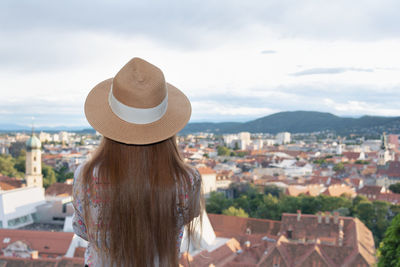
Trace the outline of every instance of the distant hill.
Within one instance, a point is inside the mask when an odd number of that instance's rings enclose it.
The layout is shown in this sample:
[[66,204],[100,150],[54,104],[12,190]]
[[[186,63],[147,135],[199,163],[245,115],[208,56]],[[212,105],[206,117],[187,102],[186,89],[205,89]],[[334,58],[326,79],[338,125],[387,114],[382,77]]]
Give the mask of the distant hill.
[[[57,126],[53,127],[38,127],[34,129],[36,133],[43,131],[46,132],[53,133],[57,133],[61,131],[66,131],[80,133],[84,134],[85,133],[95,133],[95,130],[92,128],[87,128],[80,126]],[[0,132],[25,132],[30,133],[32,129],[31,127],[22,125],[14,124],[0,124]]]
[[[236,133],[245,131],[253,133],[268,133],[275,134],[279,132],[286,131],[293,133],[306,133],[330,130],[342,135],[354,133],[370,135],[379,135],[383,132],[394,133],[400,134],[400,117],[363,116],[359,118],[351,118],[341,117],[328,113],[309,111],[293,111],[291,112],[281,112],[246,122],[229,122],[213,123],[209,122],[195,123],[189,123],[179,134],[184,134],[202,132],[212,132],[217,134]],[[79,133],[95,133],[93,128],[58,126],[60,127],[46,127],[36,128],[35,132],[45,131],[48,132],[72,131]],[[0,124],[0,132],[24,131],[31,132],[31,127],[12,124]]]
[[357,133],[370,134],[379,134],[385,131],[392,133],[400,133],[400,117],[391,117],[365,116],[358,118],[351,118],[341,117],[328,113],[309,111],[295,111],[291,112],[280,112],[254,120],[242,123],[227,122],[219,123],[190,123],[180,132],[184,134],[199,132],[230,133],[236,133],[246,131],[253,133],[270,133],[275,134],[279,132],[286,131],[293,133],[308,133],[329,130],[341,134]]

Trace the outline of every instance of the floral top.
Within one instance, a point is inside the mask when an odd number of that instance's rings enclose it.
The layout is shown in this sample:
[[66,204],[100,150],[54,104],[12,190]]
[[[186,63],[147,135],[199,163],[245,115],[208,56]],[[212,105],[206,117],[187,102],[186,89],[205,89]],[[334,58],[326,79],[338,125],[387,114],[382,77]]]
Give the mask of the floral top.
[[[74,173],[73,198],[74,213],[73,218],[73,227],[75,234],[89,242],[85,254],[85,263],[90,267],[102,266],[101,257],[98,256],[95,246],[96,238],[88,234],[87,227],[93,227],[93,225],[86,225],[84,217],[84,209],[83,202],[85,193],[89,194],[88,197],[90,213],[93,217],[92,221],[96,222],[99,209],[99,204],[101,201],[95,196],[90,196],[88,189],[84,189],[82,182],[81,172],[83,164],[81,164]],[[177,204],[178,216],[178,229],[180,229],[177,242],[178,252],[179,250],[183,235],[184,225],[191,221],[192,218],[188,218],[188,194],[183,195],[185,205],[181,208]],[[201,177],[197,169],[194,176],[190,176],[191,183],[193,192],[195,192],[194,196],[197,200],[200,200]],[[195,213],[195,217],[199,216],[200,205],[199,201],[198,202],[198,209]],[[98,179],[96,176],[94,170],[94,174],[92,177],[95,181],[95,190]],[[109,266],[109,264],[105,264],[105,266]]]

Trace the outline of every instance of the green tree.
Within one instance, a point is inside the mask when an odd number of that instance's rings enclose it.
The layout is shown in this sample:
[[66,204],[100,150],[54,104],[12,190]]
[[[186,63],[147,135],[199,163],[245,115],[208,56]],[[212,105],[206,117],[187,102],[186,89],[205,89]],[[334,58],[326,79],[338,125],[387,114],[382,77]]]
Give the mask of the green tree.
[[279,220],[281,215],[281,212],[279,206],[279,202],[278,198],[270,194],[266,195],[264,195],[262,200],[255,212],[254,217],[259,218],[268,219]]
[[67,180],[65,179],[73,178],[73,173],[71,172],[69,172],[69,170],[67,166],[62,165],[62,166],[57,169],[55,169],[56,178],[57,182],[63,183]]
[[264,187],[264,194],[266,195],[271,194],[272,196],[279,197],[282,192],[282,189],[280,188],[275,185],[269,185]]
[[381,267],[391,266],[396,267],[400,267],[400,214],[398,214],[392,221],[390,226],[386,230],[384,239],[380,245],[379,252],[379,259],[378,266]]
[[26,148],[25,142],[15,142],[11,144],[9,148],[9,153],[13,156],[11,157],[15,158],[21,155],[21,150],[25,150]]
[[207,199],[206,206],[206,211],[210,213],[219,214],[221,214],[223,210],[224,210],[233,205],[233,201],[229,199],[227,199],[223,193],[217,192],[211,192],[209,198]]
[[234,150],[239,150],[239,146],[237,142],[236,141],[233,149]]
[[283,212],[290,213],[296,213],[297,211],[297,210],[301,209],[301,205],[300,198],[296,197],[288,196],[285,195],[284,197],[283,195],[279,202],[280,211],[283,213]]
[[388,216],[390,205],[389,203],[381,201],[374,201],[373,204],[374,211],[373,226],[374,227],[370,228],[373,233],[377,246],[382,239],[383,239],[385,231],[389,227],[390,223],[389,219],[388,221]]
[[399,193],[400,195],[400,183],[395,183],[397,184],[393,184],[389,186],[389,190],[390,190],[394,193]]
[[26,159],[25,152],[26,151],[22,150],[23,154],[22,152],[21,154],[15,161],[14,168],[19,172],[23,174],[25,173],[25,165]]
[[355,214],[370,230],[373,226],[374,214],[374,208],[372,202],[368,201],[362,201],[355,207],[354,207],[356,214]]
[[51,166],[44,164],[42,164],[43,185],[46,188],[50,186],[52,184],[56,182],[56,174],[54,170]]
[[313,161],[314,164],[323,165],[321,164],[326,164],[327,163],[326,160],[321,158],[322,159],[317,159]]
[[350,210],[349,208],[341,207],[333,211],[335,212],[335,211],[339,213],[340,216],[349,216],[350,214]]
[[341,163],[336,164],[333,168],[334,171],[337,172],[343,172],[344,170],[344,164],[340,162]]
[[230,151],[227,147],[223,146],[218,146],[217,151],[219,156],[228,156],[230,155]]
[[222,211],[222,214],[231,216],[235,216],[239,217],[248,218],[249,216],[242,208],[238,208],[238,209],[233,206],[230,206],[229,208]]
[[310,196],[302,195],[298,198],[300,198],[300,202],[301,208],[302,213],[309,214],[314,214],[319,211],[319,206],[320,206],[317,198]]
[[12,156],[8,155],[0,155],[0,173],[3,175],[11,177],[21,177],[22,174],[17,171],[14,166],[15,164],[15,160]]

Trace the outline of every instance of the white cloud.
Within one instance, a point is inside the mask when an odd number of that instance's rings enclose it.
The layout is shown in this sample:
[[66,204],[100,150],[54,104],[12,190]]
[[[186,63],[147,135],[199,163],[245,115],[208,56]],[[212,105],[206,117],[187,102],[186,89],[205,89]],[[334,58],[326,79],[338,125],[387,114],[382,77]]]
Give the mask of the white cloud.
[[[44,124],[58,124],[62,115],[69,116],[65,123],[84,124],[83,105],[86,95],[97,83],[114,75],[132,56],[140,56],[160,67],[164,72],[167,80],[185,92],[193,102],[193,120],[245,120],[285,110],[318,110],[342,115],[385,114],[400,115],[395,99],[400,99],[400,58],[399,17],[394,11],[399,2],[383,1],[376,5],[373,1],[362,2],[335,1],[330,3],[310,1],[304,3],[289,1],[230,2],[220,1],[185,2],[169,1],[156,8],[137,2],[130,3],[99,1],[96,12],[84,13],[84,6],[94,3],[72,1],[64,7],[47,0],[28,7],[14,1],[0,3],[0,23],[8,26],[0,30],[0,91],[2,98],[0,113],[22,123],[33,114],[41,117]],[[290,75],[294,73],[309,73],[314,72],[332,72],[336,75]],[[134,8],[137,16],[125,17]],[[0,116],[0,123],[8,118]],[[334,103],[323,101],[330,98]],[[223,6],[225,12],[219,12]]]

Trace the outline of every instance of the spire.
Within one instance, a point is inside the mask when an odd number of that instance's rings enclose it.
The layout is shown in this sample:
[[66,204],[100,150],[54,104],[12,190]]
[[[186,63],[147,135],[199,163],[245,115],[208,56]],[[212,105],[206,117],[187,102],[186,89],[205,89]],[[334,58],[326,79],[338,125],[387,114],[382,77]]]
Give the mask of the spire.
[[388,147],[387,142],[386,132],[383,132],[383,134],[381,140],[382,141],[381,145],[381,149],[383,150],[387,150]]
[[34,134],[34,117],[32,117],[32,137]]

